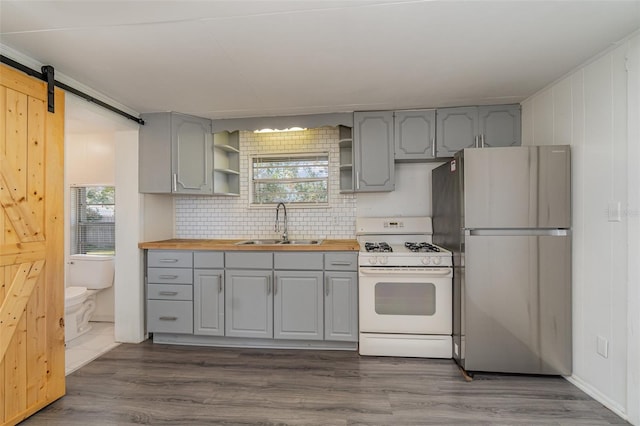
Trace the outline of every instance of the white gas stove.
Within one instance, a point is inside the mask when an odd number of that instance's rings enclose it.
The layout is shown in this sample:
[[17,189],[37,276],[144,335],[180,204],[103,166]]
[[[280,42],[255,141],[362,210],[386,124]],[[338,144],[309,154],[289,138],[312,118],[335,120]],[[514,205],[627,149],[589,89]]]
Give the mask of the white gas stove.
[[359,256],[360,266],[405,267],[417,266],[422,267],[452,267],[452,252],[431,243],[433,231],[431,217],[393,217],[371,218],[356,218],[356,235],[361,248]]
[[432,226],[430,217],[382,217],[378,218],[356,218],[357,239],[361,247],[359,254],[359,352],[364,355],[452,358],[452,255],[448,250],[432,244]]

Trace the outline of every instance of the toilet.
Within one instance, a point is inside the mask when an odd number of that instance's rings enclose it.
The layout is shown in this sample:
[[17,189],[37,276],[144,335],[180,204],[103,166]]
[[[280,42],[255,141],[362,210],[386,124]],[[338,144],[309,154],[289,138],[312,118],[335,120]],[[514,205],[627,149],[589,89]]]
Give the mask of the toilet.
[[89,321],[96,307],[96,294],[100,291],[113,285],[114,273],[114,257],[109,255],[93,255],[79,254],[70,256],[67,280],[67,286],[65,290],[65,343],[91,330],[90,329]]

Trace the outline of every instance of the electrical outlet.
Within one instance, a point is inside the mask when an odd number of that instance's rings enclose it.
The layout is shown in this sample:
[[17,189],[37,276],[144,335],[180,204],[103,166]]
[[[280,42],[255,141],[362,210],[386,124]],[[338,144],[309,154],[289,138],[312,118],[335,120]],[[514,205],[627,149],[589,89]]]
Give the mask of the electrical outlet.
[[601,336],[597,336],[597,353],[603,357],[604,358],[608,358],[608,340],[605,338]]

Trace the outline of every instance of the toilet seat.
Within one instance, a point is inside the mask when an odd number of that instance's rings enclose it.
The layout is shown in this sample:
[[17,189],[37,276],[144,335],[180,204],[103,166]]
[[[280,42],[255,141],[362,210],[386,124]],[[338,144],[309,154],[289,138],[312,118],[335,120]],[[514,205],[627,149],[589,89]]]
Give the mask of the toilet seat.
[[65,307],[69,307],[83,302],[87,295],[87,287],[78,287],[72,286],[74,287],[65,287]]

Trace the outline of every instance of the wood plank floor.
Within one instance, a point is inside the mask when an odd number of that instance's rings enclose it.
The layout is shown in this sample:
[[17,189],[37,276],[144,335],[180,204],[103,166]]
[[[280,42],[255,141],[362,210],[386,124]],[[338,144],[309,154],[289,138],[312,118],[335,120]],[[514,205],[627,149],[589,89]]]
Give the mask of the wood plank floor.
[[356,352],[207,348],[153,344],[148,341],[138,345],[123,344],[67,377],[67,395],[23,423],[27,425],[203,425],[208,424],[251,425],[257,424],[328,425],[426,425],[430,424],[517,425],[587,425],[626,424],[623,420],[562,378],[553,377],[477,374],[472,382],[466,382],[452,360],[373,357],[360,357]]

